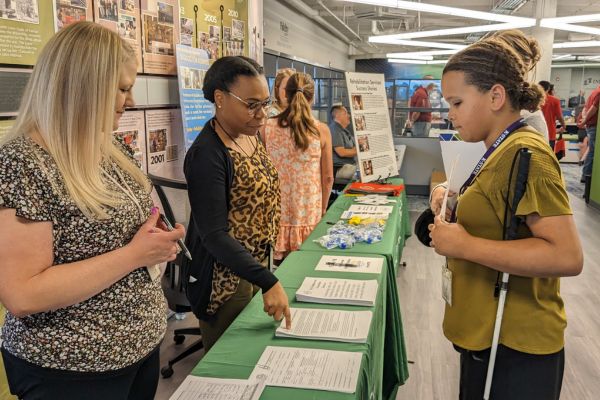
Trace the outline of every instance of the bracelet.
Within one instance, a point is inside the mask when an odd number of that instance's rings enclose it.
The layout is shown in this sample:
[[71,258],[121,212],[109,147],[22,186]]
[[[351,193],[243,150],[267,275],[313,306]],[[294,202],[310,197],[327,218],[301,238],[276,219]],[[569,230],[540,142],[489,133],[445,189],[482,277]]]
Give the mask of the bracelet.
[[432,196],[433,192],[439,187],[443,187],[446,190],[448,190],[448,187],[447,182],[443,182],[445,183],[436,184],[438,185],[434,186],[430,193],[429,198],[429,204],[431,204]]

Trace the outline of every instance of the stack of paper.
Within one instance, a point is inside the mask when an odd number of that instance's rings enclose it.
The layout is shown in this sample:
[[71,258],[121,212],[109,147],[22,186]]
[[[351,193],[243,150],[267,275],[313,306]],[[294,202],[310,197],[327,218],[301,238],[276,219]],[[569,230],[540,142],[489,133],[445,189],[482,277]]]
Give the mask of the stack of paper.
[[259,400],[266,383],[266,375],[263,374],[249,380],[237,379],[226,379],[188,376],[171,397],[170,400]]
[[358,257],[338,255],[323,255],[319,261],[315,269],[315,270],[320,271],[352,272],[361,273],[372,273],[377,274],[381,273],[384,260],[383,258],[365,257]]
[[302,302],[306,302],[332,304],[341,304],[365,306],[374,306],[376,298],[378,286],[377,280],[360,280],[306,277],[300,287],[296,292],[296,299]]
[[343,212],[340,217],[342,219],[348,219],[354,216],[357,216],[363,218],[384,219],[388,219],[393,210],[393,206],[371,205],[358,204],[354,204],[349,207],[349,209]]
[[291,308],[290,310],[293,323],[291,329],[285,329],[285,321],[280,325],[275,334],[278,337],[300,338],[314,340],[323,340],[356,343],[365,343],[367,339],[372,317],[372,311],[348,311],[324,309],[309,309]]
[[273,386],[332,391],[346,393],[355,393],[362,356],[361,352],[349,352],[302,348],[279,347],[267,346],[252,373],[250,379],[267,374],[266,385]]

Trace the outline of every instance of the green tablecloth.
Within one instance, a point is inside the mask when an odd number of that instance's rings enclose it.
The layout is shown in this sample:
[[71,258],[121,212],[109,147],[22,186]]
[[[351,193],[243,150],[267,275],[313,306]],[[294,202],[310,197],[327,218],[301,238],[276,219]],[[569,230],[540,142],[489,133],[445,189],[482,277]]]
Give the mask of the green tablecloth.
[[[377,254],[384,255],[388,260],[389,264],[396,270],[399,262],[400,262],[405,241],[410,235],[411,230],[409,218],[405,191],[398,197],[390,197],[397,200],[392,213],[387,221],[382,241],[374,244],[359,243],[355,244],[352,248],[343,250],[338,248],[330,250],[325,249],[319,244],[314,241],[327,233],[327,229],[331,227],[331,223],[337,222],[342,213],[350,207],[354,202],[356,196],[351,196],[341,195],[336,200],[329,208],[327,212],[320,222],[310,235],[301,246],[300,250],[309,251],[324,251],[330,253],[342,253],[351,255],[355,253],[372,254]],[[402,184],[403,180],[399,178],[391,178],[389,183],[396,184]]]
[[[305,252],[301,251],[290,254],[276,273],[287,293],[292,307],[309,308],[313,307],[349,310],[373,310],[373,317],[367,343],[362,344],[280,338],[275,338],[274,334],[277,324],[263,312],[262,296],[257,295],[238,317],[191,373],[200,376],[243,379],[248,378],[266,346],[279,346],[362,352],[363,356],[356,391],[352,394],[302,389],[267,387],[260,399],[287,399],[292,400],[315,399],[394,399],[398,384],[403,384],[408,376],[407,362],[395,279],[390,268],[383,268],[381,274],[366,274],[346,272],[335,272],[315,271],[314,269],[323,252]],[[365,307],[301,303],[295,301],[295,292],[306,276],[354,279],[378,279],[379,287],[375,307]],[[363,254],[363,256],[381,257],[377,255]]]

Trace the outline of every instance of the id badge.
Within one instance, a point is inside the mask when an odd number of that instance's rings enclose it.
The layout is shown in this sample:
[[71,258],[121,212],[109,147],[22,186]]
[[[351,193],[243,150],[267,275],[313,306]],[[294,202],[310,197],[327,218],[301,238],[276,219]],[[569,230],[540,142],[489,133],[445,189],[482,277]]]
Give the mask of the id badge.
[[443,298],[449,306],[452,306],[452,271],[448,269],[447,264],[442,265],[442,296]]
[[150,278],[152,282],[155,282],[159,280],[161,276],[161,271],[159,265],[157,264],[158,265],[150,266],[146,267],[146,269]]

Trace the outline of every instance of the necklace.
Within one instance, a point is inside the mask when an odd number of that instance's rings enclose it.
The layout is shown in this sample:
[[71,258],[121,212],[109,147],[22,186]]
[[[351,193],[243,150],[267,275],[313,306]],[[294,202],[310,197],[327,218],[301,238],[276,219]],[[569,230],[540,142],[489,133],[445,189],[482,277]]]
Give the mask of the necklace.
[[[217,118],[214,118],[217,124],[221,129],[231,140],[242,152],[247,158],[251,158],[252,156],[247,153],[238,143],[227,130],[224,129],[224,128]],[[254,154],[256,149],[256,144],[253,150],[251,154]]]

